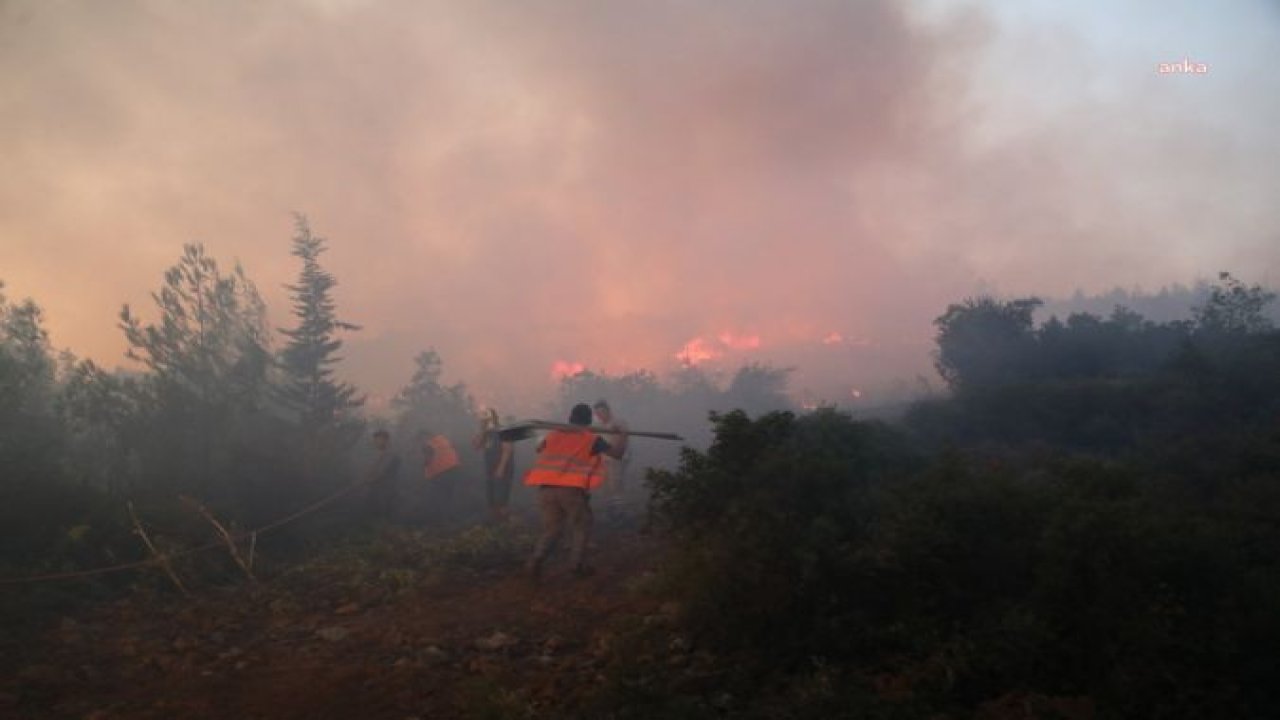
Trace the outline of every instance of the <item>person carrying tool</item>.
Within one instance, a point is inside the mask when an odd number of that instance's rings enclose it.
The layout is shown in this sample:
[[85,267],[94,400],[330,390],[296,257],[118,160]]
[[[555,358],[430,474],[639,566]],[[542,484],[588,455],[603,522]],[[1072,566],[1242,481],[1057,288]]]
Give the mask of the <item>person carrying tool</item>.
[[554,549],[567,525],[571,535],[571,562],[573,575],[580,578],[593,574],[594,570],[585,563],[585,554],[593,520],[589,503],[590,491],[600,486],[603,479],[602,456],[620,458],[626,454],[628,440],[624,433],[614,445],[587,429],[592,421],[592,408],[585,404],[576,404],[571,410],[569,424],[583,429],[556,429],[551,431],[538,447],[537,460],[525,476],[525,484],[538,487],[538,505],[542,521],[543,531],[525,568],[530,581],[537,582],[540,578],[545,560]]
[[497,411],[489,408],[482,417],[479,430],[472,440],[472,448],[483,453],[487,504],[488,504],[490,523],[497,525],[507,524],[511,518],[509,503],[511,487],[514,476],[514,461],[513,457],[514,441],[520,437],[512,437],[512,433],[502,433]]
[[[610,520],[616,520],[622,516],[625,499],[625,478],[627,469],[630,463],[630,453],[626,452],[620,457],[606,457],[603,462],[605,473],[603,488],[606,498],[606,513]],[[612,445],[617,445],[625,435],[621,434],[629,429],[626,422],[616,417],[607,401],[599,398],[593,406],[599,425],[618,432],[605,434],[604,438]]]

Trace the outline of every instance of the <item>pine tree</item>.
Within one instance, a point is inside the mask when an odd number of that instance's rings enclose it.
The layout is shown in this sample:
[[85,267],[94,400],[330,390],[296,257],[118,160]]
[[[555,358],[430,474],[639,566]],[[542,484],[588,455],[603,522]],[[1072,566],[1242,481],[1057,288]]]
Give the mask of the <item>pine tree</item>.
[[60,452],[60,434],[53,412],[55,388],[54,364],[40,308],[30,299],[13,305],[7,301],[0,281],[0,469],[0,492],[8,492],[19,483],[49,481],[57,474]]
[[467,432],[476,413],[473,402],[464,384],[460,383],[446,386],[441,383],[443,371],[443,361],[434,349],[418,353],[414,360],[415,367],[411,380],[392,400],[392,406],[399,414],[399,430],[407,436],[428,427],[439,432]]
[[192,395],[199,404],[218,406],[257,407],[266,379],[269,356],[265,306],[255,287],[238,264],[230,275],[224,275],[213,258],[207,255],[202,244],[184,244],[182,259],[165,273],[165,284],[152,297],[161,315],[157,324],[144,324],[126,303],[120,312],[120,326],[129,344],[126,356],[143,364],[153,375],[163,393]]
[[163,286],[151,295],[160,316],[155,323],[146,323],[126,304],[120,312],[120,325],[128,343],[127,357],[139,362],[149,371],[139,383],[130,383],[129,391],[145,418],[147,444],[139,450],[147,482],[167,483],[182,491],[193,491],[205,496],[232,474],[236,430],[261,411],[266,400],[270,363],[265,307],[255,287],[238,264],[230,275],[223,273],[201,244],[186,244],[181,259],[165,273]]
[[296,215],[292,254],[302,260],[302,269],[295,284],[285,285],[291,295],[297,326],[280,330],[289,340],[279,360],[285,376],[280,397],[290,409],[297,413],[304,432],[310,436],[350,420],[354,411],[363,405],[364,400],[354,386],[335,380],[333,366],[341,359],[337,354],[343,343],[336,336],[338,332],[360,330],[359,326],[338,320],[331,290],[338,284],[333,275],[321,267],[319,258],[326,248],[326,240],[312,234],[305,216]]

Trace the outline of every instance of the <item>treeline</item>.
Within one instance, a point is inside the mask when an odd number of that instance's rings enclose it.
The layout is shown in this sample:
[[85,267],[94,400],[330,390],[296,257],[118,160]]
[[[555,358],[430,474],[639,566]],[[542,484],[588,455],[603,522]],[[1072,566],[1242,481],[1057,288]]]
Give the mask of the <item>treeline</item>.
[[[1188,286],[1180,283],[1162,287],[1154,291],[1145,291],[1139,288],[1130,289],[1116,288],[1094,294],[1087,294],[1077,289],[1072,295],[1058,298],[1047,297],[1037,314],[1041,317],[1056,315],[1063,317],[1073,314],[1086,313],[1105,317],[1117,306],[1126,308],[1156,322],[1166,322],[1188,318],[1188,310],[1194,307],[1203,306],[1210,298],[1215,288],[1214,282],[1207,279],[1200,279]],[[1280,321],[1280,306],[1272,304],[1266,308],[1267,317],[1273,322]]]
[[[341,316],[333,293],[338,280],[321,263],[327,245],[299,215],[289,248],[300,264],[295,281],[287,286],[292,305],[289,327],[272,329],[259,290],[239,265],[226,269],[199,244],[188,244],[152,295],[152,308],[123,307],[118,318],[135,370],[110,370],[51,348],[39,306],[32,299],[13,303],[0,294],[0,562],[0,578],[85,569],[142,559],[145,549],[133,534],[125,503],[132,502],[166,549],[203,545],[210,539],[210,526],[179,499],[190,496],[238,529],[258,527],[357,480],[370,458],[366,437],[373,426],[389,428],[407,467],[417,459],[416,434],[425,428],[450,436],[474,476],[472,511],[480,512],[479,458],[466,447],[477,427],[478,407],[463,383],[444,383],[442,358],[429,348],[416,355],[411,376],[391,401],[389,417],[374,416],[365,408],[362,390],[338,377],[344,335],[361,329]],[[738,406],[758,412],[788,407],[785,370],[747,365],[722,386],[697,368],[687,368],[665,383],[647,371],[618,376],[586,372],[565,380],[545,414],[562,419],[572,404],[607,397],[631,425],[681,431],[699,447],[708,442],[707,411]],[[279,532],[277,544],[325,538],[363,519],[338,513]],[[643,463],[674,462],[674,449],[651,446],[636,459]]]
[[953,387],[952,396],[918,405],[900,425],[857,421],[837,412],[720,415],[708,451],[686,451],[678,471],[651,473],[654,518],[671,539],[658,590],[680,610],[677,637],[639,627],[629,638],[594,709],[627,707],[618,717],[695,717],[709,713],[762,718],[855,717],[1271,717],[1280,701],[1273,678],[1280,645],[1280,558],[1280,335],[1261,312],[1273,294],[1225,276],[1189,322],[1153,323],[1120,309],[1108,319],[1082,314],[1036,326],[1030,318],[1037,301],[977,298],[951,306],[938,320],[938,369]]
[[250,527],[350,480],[348,452],[363,430],[362,399],[356,388],[335,378],[341,332],[356,328],[337,317],[331,291],[337,281],[319,263],[326,243],[298,216],[291,251],[302,263],[295,283],[288,286],[293,303],[293,326],[272,332],[259,291],[239,266],[227,271],[198,244],[188,244],[152,296],[155,308],[145,313],[124,305],[118,319],[137,371],[107,371],[92,361],[52,352],[38,307],[31,299],[14,305],[0,298],[0,431],[0,463],[7,469],[0,487],[0,525],[6,528],[0,556],[7,573],[77,569],[136,559],[140,550],[125,518],[125,500],[133,501],[169,544],[209,529],[178,501],[183,495],[196,499],[239,527]]
[[1033,298],[1008,301],[980,298],[953,305],[938,320],[936,367],[953,391],[949,399],[917,404],[907,419],[919,436],[929,444],[996,442],[1039,442],[1070,449],[1111,453],[1133,450],[1152,452],[1190,438],[1231,437],[1241,430],[1275,421],[1280,377],[1274,370],[1278,352],[1274,326],[1265,311],[1275,294],[1224,274],[1189,319],[1157,323],[1119,306],[1106,318],[1086,313],[1071,314],[1064,321],[1054,317],[1036,328],[1031,315],[1040,302]]

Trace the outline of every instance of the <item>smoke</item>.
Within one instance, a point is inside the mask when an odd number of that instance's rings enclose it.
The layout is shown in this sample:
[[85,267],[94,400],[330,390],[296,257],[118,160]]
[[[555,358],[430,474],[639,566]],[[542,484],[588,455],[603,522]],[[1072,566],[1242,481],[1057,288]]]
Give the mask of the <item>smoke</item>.
[[[278,324],[289,323],[283,288],[296,271],[287,251],[292,211],[304,212],[332,248],[322,260],[337,277],[339,311],[366,329],[348,338],[346,373],[376,394],[389,394],[407,379],[415,352],[432,346],[443,355],[447,376],[463,379],[497,407],[528,407],[547,395],[553,374],[579,366],[610,372],[675,366],[693,355],[726,362],[758,359],[797,365],[800,384],[835,388],[887,383],[928,369],[929,322],[951,301],[980,289],[1055,293],[1186,280],[1234,265],[1276,271],[1278,219],[1262,188],[1276,186],[1276,79],[1224,63],[1206,78],[1158,78],[1154,63],[1117,67],[1069,32],[1039,44],[984,6],[827,1],[660,2],[365,2],[358,0],[60,3],[10,0],[0,10],[0,116],[8,171],[0,182],[0,278],[45,306],[56,341],[111,364],[123,350],[113,313],[124,301],[141,308],[184,241],[203,241],[216,258],[239,258],[264,291]],[[1127,96],[1111,100],[1087,88],[1048,89],[1120,76]],[[1038,83],[1062,98],[1050,111],[1023,98]],[[1240,103],[1224,115],[1195,105],[1209,94]]]

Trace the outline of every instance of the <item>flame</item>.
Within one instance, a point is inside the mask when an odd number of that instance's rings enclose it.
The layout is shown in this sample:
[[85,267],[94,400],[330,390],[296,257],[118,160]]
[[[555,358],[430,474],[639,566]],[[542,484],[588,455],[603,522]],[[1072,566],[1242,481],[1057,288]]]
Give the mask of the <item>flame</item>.
[[557,381],[583,373],[587,367],[581,362],[557,360],[551,365],[550,372],[551,378]]
[[695,337],[684,344],[680,350],[675,356],[682,364],[689,366],[695,366],[703,362],[720,357],[724,353],[700,337]]
[[855,399],[861,399],[863,394],[861,390],[857,388],[852,388],[850,392],[851,397]]
[[727,330],[719,333],[713,338],[698,336],[691,339],[685,343],[675,355],[680,362],[688,366],[695,366],[701,363],[719,358],[725,355],[727,351],[736,350],[752,350],[760,348],[762,344],[760,336],[756,334],[740,334]]
[[837,345],[844,342],[843,336],[838,332],[832,331],[821,340],[822,344],[827,345]]

